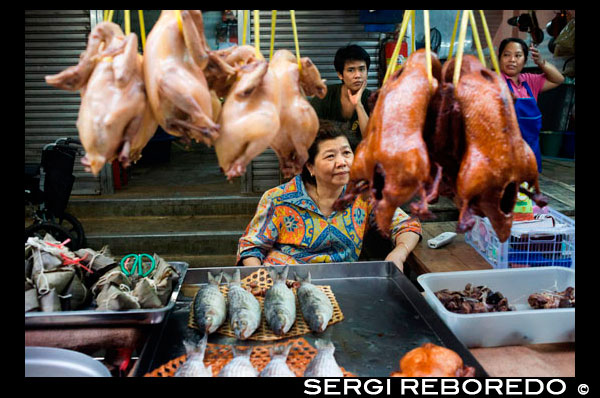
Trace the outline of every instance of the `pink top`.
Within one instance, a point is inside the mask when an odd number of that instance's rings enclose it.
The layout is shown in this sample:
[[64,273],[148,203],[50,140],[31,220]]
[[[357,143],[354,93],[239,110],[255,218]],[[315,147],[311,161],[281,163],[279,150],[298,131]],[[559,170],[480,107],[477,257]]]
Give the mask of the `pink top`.
[[502,73],[503,77],[510,82],[511,85],[517,98],[525,98],[529,97],[526,88],[522,85],[523,81],[527,82],[532,92],[535,99],[537,100],[538,95],[543,87],[546,80],[545,74],[520,73],[518,79],[519,83],[518,87],[506,74]]

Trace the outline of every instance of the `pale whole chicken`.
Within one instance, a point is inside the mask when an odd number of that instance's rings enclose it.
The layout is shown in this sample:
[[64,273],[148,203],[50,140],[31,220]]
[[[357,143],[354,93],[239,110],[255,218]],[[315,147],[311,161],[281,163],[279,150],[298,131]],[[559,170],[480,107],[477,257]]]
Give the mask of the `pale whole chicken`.
[[430,85],[427,75],[425,50],[419,50],[409,56],[402,69],[391,76],[381,89],[367,126],[367,135],[357,147],[354,161],[350,173],[350,181],[345,195],[336,202],[336,208],[341,209],[354,200],[357,195],[371,196],[375,204],[375,217],[380,233],[386,237],[389,233],[389,227],[396,208],[407,202],[417,194],[421,196],[420,202],[411,204],[411,210],[414,215],[425,217],[430,215],[427,205],[432,199],[437,197],[437,186],[441,177],[441,168],[437,166],[436,177],[432,180],[429,175],[431,165],[423,135],[428,106],[433,94],[437,89],[441,66],[436,56],[432,52],[432,67],[433,79]]
[[269,145],[277,154],[283,176],[287,178],[300,173],[308,157],[308,149],[312,144],[316,136],[319,126],[318,117],[314,109],[307,100],[306,96],[316,96],[323,99],[327,92],[327,87],[321,78],[318,69],[308,57],[300,58],[300,69],[296,58],[289,50],[279,50],[274,53],[269,65],[269,70],[273,73],[280,91],[281,105],[279,117],[280,121],[280,129]]
[[206,42],[202,14],[199,10],[162,10],[159,18],[148,36],[144,53],[144,69],[147,92],[154,115],[158,122],[169,134],[179,137],[188,142],[193,139],[197,142],[202,142],[210,146],[218,136],[219,127],[213,120],[213,107],[218,106],[214,101],[214,96],[211,96],[203,70],[207,65],[209,48]]
[[261,57],[250,63],[239,67],[236,73],[236,81],[231,87],[219,115],[220,135],[214,143],[219,165],[229,180],[245,173],[247,164],[266,149],[280,128],[280,120],[279,116],[281,103],[280,94],[273,73],[269,70],[267,61]]
[[473,215],[487,216],[500,241],[505,242],[510,235],[513,217],[513,211],[521,184],[525,182],[535,189],[535,194],[523,190],[540,206],[545,206],[546,200],[540,192],[535,155],[521,136],[511,95],[506,83],[495,73],[484,67],[475,56],[465,55],[462,62],[469,66],[461,69],[461,74],[456,90],[456,98],[462,111],[465,134],[465,150],[456,179],[456,201],[460,210],[457,231],[464,232],[472,228],[475,222]]
[[80,90],[81,101],[77,123],[79,137],[87,154],[81,159],[86,170],[98,175],[104,164],[117,158],[125,167],[140,158],[142,150],[156,131],[157,124],[149,107],[144,87],[142,62],[143,58],[137,51],[137,36],[132,33],[126,37],[119,26],[111,22],[102,22],[93,29],[89,36],[86,51],[81,54],[79,63],[56,75],[46,76],[46,83],[67,90]]

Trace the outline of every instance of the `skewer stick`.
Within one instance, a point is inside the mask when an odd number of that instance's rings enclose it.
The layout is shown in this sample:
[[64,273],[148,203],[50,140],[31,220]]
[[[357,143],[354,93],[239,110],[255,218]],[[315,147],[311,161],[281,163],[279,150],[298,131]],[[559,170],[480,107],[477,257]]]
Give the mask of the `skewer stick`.
[[405,10],[401,27],[397,42],[394,51],[387,68],[386,73],[384,77],[383,84],[385,83],[395,67],[399,53],[401,45],[405,35],[410,17],[411,10]]
[[145,47],[145,43],[146,37],[144,19],[143,14],[143,10],[138,10],[139,22],[140,28],[140,32],[142,44],[142,48],[144,51]]
[[294,37],[295,46],[296,52],[296,56],[299,69],[301,71],[302,68],[301,65],[299,50],[299,46],[298,39],[296,23],[295,16],[295,10],[290,10],[290,14],[291,18]]
[[428,79],[431,87],[433,85],[432,68],[431,50],[430,35],[430,29],[429,10],[424,10],[424,23],[425,35],[426,57],[426,62]]
[[270,54],[269,59],[272,59],[274,47],[275,34],[276,20],[276,15],[277,11],[276,10],[272,10],[271,36],[270,49]]
[[245,45],[246,43],[247,32],[248,14],[248,10],[243,10],[243,24],[242,41],[242,45]]
[[130,10],[124,10],[125,28],[125,34],[128,35],[129,35],[131,31],[130,16]]
[[480,61],[484,67],[485,68],[487,67],[479,37],[479,35],[473,11],[469,9],[469,16],[472,32],[478,55]]
[[447,58],[447,60],[451,60],[453,53],[454,43],[456,38],[456,34],[459,20],[460,12],[460,10],[457,10],[455,21],[452,34],[450,43],[449,54]]
[[468,10],[463,10],[462,18],[461,23],[459,35],[459,39],[456,60],[454,67],[453,82],[455,89],[457,87],[460,75],[460,70],[463,56],[464,48],[464,43],[469,19],[468,16]]
[[260,35],[259,31],[260,27],[259,14],[259,10],[254,10],[254,24],[255,44],[255,49],[256,54],[260,59]]
[[482,26],[483,26],[487,44],[490,51],[490,55],[493,66],[497,74],[500,76],[500,71],[493,44],[486,20],[483,10],[479,10],[482,22]]

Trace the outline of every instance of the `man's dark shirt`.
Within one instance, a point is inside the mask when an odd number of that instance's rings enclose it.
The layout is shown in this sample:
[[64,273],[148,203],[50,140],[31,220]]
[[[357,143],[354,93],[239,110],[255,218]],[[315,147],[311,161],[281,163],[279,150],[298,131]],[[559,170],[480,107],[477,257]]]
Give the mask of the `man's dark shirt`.
[[[315,96],[310,101],[310,103],[316,111],[319,118],[348,124],[347,134],[350,143],[353,149],[361,141],[362,137],[361,131],[359,126],[357,112],[355,111],[350,119],[344,118],[342,114],[341,91],[344,83],[342,83],[327,86],[327,93],[325,98],[321,99]],[[368,104],[368,98],[372,92],[365,88],[361,97],[361,101],[368,115],[370,115]]]

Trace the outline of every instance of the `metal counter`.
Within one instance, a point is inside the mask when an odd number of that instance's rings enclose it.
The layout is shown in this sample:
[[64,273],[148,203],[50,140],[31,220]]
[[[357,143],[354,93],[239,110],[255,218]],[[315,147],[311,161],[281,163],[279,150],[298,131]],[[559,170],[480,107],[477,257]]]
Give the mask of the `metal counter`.
[[[299,274],[304,275],[310,271],[313,284],[330,285],[344,315],[344,320],[330,326],[321,334],[313,333],[301,336],[314,346],[315,339],[322,337],[331,339],[336,348],[335,357],[339,365],[359,377],[387,377],[392,371],[399,371],[399,359],[409,351],[429,342],[452,349],[463,359],[464,364],[475,368],[477,377],[487,377],[486,372],[471,354],[430,307],[415,286],[390,262],[359,262],[355,263],[337,263],[290,266],[289,279],[293,278],[295,268],[300,268]],[[136,375],[141,376],[184,354],[183,339],[198,337],[198,331],[187,326],[192,298],[180,295],[174,309],[160,328],[150,337],[141,354]],[[241,270],[242,279],[260,267],[225,267],[223,268],[189,269],[183,284],[190,285],[202,285],[208,282],[207,272],[214,274],[224,271],[230,274],[237,268]],[[209,336],[208,342],[218,344],[256,346],[275,342],[240,341],[215,332]],[[276,341],[282,343],[287,339]]]

